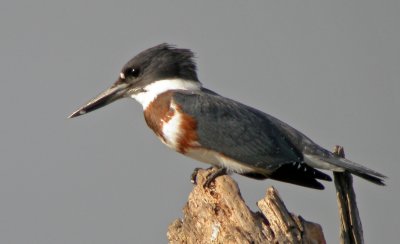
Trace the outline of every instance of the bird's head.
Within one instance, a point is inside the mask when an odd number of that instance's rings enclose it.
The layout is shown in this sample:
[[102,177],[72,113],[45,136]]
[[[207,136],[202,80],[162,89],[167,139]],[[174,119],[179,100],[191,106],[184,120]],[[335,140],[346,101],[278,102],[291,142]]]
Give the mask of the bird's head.
[[200,89],[201,85],[197,76],[193,52],[188,49],[180,49],[168,44],[161,44],[143,51],[126,63],[123,67],[116,82],[113,83],[112,86],[88,102],[83,106],[71,114],[69,118],[76,117],[88,113],[104,106],[124,97],[132,97],[142,104],[143,108],[147,107],[149,103],[161,93],[170,90],[180,89],[189,90],[193,90]]

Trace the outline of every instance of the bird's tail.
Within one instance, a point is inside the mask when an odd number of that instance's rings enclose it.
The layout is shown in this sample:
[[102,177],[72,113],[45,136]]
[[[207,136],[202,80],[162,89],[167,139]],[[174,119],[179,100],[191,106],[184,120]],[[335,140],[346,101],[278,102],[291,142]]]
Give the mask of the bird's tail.
[[386,176],[380,173],[370,169],[362,165],[356,163],[347,159],[335,156],[336,155],[331,155],[327,157],[314,155],[307,155],[308,163],[311,163],[313,167],[330,170],[338,172],[343,171],[347,171],[371,182],[380,185],[385,185],[384,180]]

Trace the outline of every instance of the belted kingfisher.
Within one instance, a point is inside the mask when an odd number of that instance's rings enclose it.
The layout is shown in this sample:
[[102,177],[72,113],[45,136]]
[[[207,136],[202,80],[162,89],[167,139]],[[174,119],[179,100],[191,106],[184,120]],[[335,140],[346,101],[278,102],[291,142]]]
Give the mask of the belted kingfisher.
[[270,115],[251,107],[225,97],[203,87],[197,76],[196,65],[193,52],[188,49],[182,49],[164,43],[143,51],[129,61],[122,69],[116,82],[108,89],[103,92],[73,113],[68,117],[73,118],[95,110],[121,98],[128,97],[133,98],[143,106],[145,121],[163,143],[175,151],[202,162],[210,164],[218,168],[216,172],[210,175],[206,181],[207,185],[219,175],[224,174],[227,170],[248,177],[258,179],[272,179],[316,189],[325,189],[318,180],[331,181],[330,176],[316,169],[328,170],[338,172],[346,171],[379,185],[384,185],[384,175],[346,159],[338,157],[315,143],[309,138],[287,124]]

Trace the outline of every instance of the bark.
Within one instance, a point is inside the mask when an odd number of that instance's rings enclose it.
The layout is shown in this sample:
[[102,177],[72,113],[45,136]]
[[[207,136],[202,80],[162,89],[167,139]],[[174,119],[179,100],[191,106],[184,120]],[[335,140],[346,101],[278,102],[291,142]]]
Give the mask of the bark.
[[252,212],[246,205],[241,195],[237,184],[231,177],[226,175],[216,178],[209,188],[202,187],[206,177],[212,170],[199,170],[196,178],[197,184],[189,195],[189,199],[183,209],[183,218],[175,220],[170,224],[167,235],[170,243],[233,243],[317,243],[326,243],[324,237],[321,226],[318,224],[307,221],[300,216],[296,216],[288,211],[275,188],[271,187],[268,189],[264,198],[257,202],[260,212]]

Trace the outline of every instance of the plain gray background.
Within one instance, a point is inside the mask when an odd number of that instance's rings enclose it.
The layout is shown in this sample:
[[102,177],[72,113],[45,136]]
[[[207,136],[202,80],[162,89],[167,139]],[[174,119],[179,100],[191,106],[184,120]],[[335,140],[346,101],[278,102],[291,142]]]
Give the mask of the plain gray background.
[[[274,1],[107,1],[81,0],[59,1],[19,1],[3,0],[0,4],[0,71],[1,77],[0,104],[1,108],[0,145],[0,243],[97,243],[165,243],[168,224],[182,215],[181,210],[192,187],[188,179],[194,167],[206,166],[171,151],[161,144],[144,123],[141,107],[132,100],[126,99],[74,120],[65,118],[74,110],[107,87],[116,79],[123,64],[140,51],[164,41],[196,51],[199,68],[199,77],[206,87],[271,114],[292,125],[329,150],[336,144],[344,146],[348,158],[388,175],[387,187],[380,187],[355,177],[354,183],[367,243],[397,243],[400,223],[399,204],[399,165],[400,47],[400,2],[396,0]],[[324,192],[271,181],[257,181],[235,176],[250,207],[256,210],[256,202],[270,185],[275,185],[290,210],[322,225],[328,243],[338,243],[338,216],[333,184],[328,183]]]

